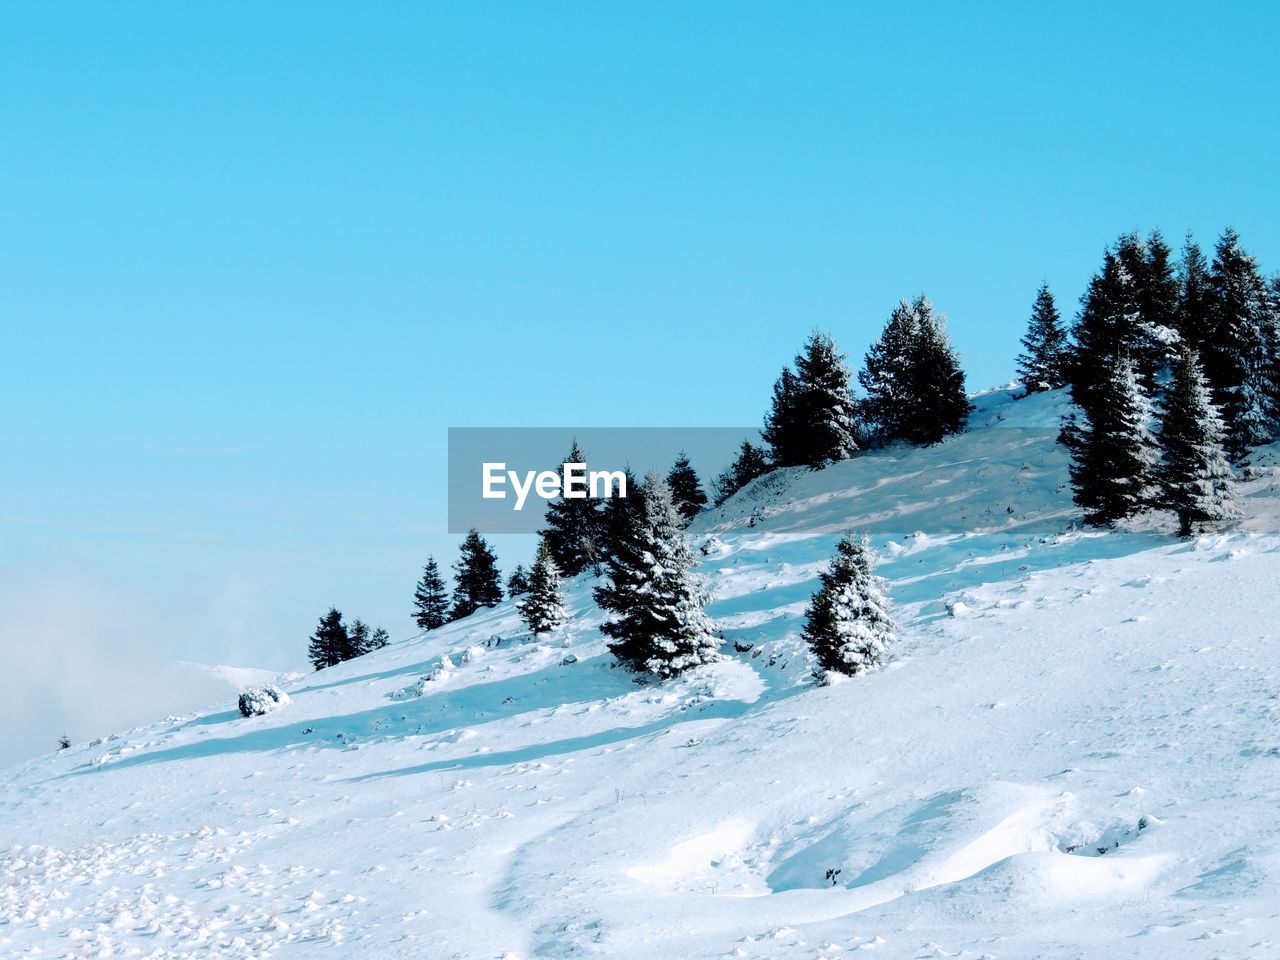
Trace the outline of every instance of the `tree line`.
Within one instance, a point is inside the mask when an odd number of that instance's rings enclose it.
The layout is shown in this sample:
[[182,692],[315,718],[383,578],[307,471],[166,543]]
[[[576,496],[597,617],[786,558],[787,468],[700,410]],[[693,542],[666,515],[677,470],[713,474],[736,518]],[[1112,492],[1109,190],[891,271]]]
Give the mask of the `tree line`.
[[[878,341],[869,349],[858,377],[866,396],[855,398],[845,356],[832,336],[815,330],[778,377],[762,431],[763,447],[744,440],[732,463],[716,478],[709,498],[687,456],[682,453],[665,476],[652,473],[639,482],[628,468],[626,494],[604,499],[558,497],[549,503],[532,569],[517,565],[505,585],[533,635],[557,630],[569,621],[561,588],[563,578],[586,575],[599,579],[591,594],[608,616],[601,628],[617,661],[638,672],[664,679],[717,658],[721,642],[704,610],[706,600],[685,528],[709,503],[719,505],[750,482],[779,468],[803,466],[814,469],[854,456],[859,450],[895,443],[929,444],[961,430],[969,411],[963,373],[940,316],[926,297],[902,301],[892,312]],[[877,663],[893,633],[887,602],[880,593],[867,602],[864,592],[879,590],[866,542],[846,537],[812,602],[806,635],[825,672],[853,673]],[[463,540],[451,597],[435,558],[429,558],[414,594],[414,616],[421,630],[433,630],[504,598],[495,554],[476,530]],[[587,453],[574,441],[563,463],[587,463]],[[870,633],[854,642],[846,635],[853,625]]]
[[[1109,526],[1153,508],[1172,511],[1183,535],[1239,516],[1234,470],[1256,445],[1272,441],[1280,424],[1280,280],[1265,281],[1233,231],[1226,230],[1209,261],[1189,236],[1177,262],[1160,234],[1125,234],[1104,251],[1103,265],[1091,279],[1073,324],[1064,324],[1047,284],[1036,291],[1017,367],[1025,395],[1068,387],[1072,404],[1059,438],[1070,453],[1074,496],[1087,524]],[[718,658],[721,641],[704,610],[706,600],[685,526],[710,503],[718,506],[753,481],[783,467],[817,469],[890,444],[928,445],[963,430],[970,410],[963,371],[941,317],[922,295],[897,304],[855,376],[862,395],[855,395],[846,355],[830,334],[814,330],[774,384],[759,446],[747,440],[707,493],[683,453],[665,476],[651,472],[640,482],[627,470],[627,494],[603,500],[560,497],[550,502],[531,569],[518,564],[504,585],[533,635],[550,633],[572,622],[561,588],[565,577],[594,577],[593,600],[608,615],[601,627],[619,664],[662,680]],[[841,539],[805,612],[804,637],[822,678],[859,672],[880,663],[897,629],[867,541],[851,534]],[[451,594],[434,558],[429,558],[414,594],[414,619],[425,632],[502,602],[504,591],[495,553],[476,529],[462,541]],[[564,462],[587,463],[587,456],[575,440]]]
[[1158,230],[1144,240],[1134,233],[1123,234],[1104,253],[1102,266],[1091,278],[1069,337],[1062,328],[1047,287],[1040,290],[1019,366],[1028,392],[1068,386],[1074,406],[1060,437],[1070,452],[1073,494],[1087,524],[1108,527],[1151,510],[1168,510],[1176,516],[1181,536],[1240,517],[1235,475],[1254,447],[1273,441],[1280,426],[1280,280],[1267,281],[1230,227],[1221,234],[1210,262],[1189,235],[1177,263]]

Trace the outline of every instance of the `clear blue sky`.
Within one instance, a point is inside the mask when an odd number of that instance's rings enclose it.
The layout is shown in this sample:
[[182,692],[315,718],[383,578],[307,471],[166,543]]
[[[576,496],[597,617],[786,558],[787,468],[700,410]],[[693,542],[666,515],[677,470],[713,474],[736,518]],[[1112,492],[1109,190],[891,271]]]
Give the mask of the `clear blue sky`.
[[1277,5],[1077,4],[127,4],[9,5],[0,15],[0,314],[3,324],[0,623],[11,641],[73,593],[82,598],[76,635],[96,651],[147,641],[167,656],[278,667],[297,664],[315,619],[329,603],[406,635],[412,584],[428,551],[452,561],[453,538],[444,535],[445,429],[451,425],[733,425],[758,423],[777,372],[814,325],[830,329],[858,361],[898,298],[925,291],[947,315],[974,389],[1007,380],[1036,285],[1047,278],[1069,315],[1104,246],[1121,230],[1161,226],[1176,244],[1189,227],[1207,244],[1230,222],[1268,269],[1280,268]]

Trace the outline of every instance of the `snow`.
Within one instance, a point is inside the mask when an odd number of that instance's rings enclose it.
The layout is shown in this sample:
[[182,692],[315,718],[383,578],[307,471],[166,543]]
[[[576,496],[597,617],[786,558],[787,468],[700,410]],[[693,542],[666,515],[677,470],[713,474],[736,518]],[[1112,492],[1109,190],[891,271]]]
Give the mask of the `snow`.
[[241,693],[239,697],[238,707],[242,715],[246,717],[261,716],[282,708],[290,703],[290,698],[279,687],[270,684],[248,688]]
[[[726,639],[723,659],[661,684],[640,685],[607,655],[587,577],[565,583],[570,622],[551,643],[530,638],[510,601],[426,635],[284,684],[292,703],[270,715],[242,720],[233,702],[45,756],[0,773],[0,957],[498,957],[955,957],[1272,957],[1280,945],[1280,681],[1274,624],[1280,623],[1280,493],[1271,450],[1240,488],[1247,518],[1239,530],[1178,542],[1166,517],[1111,533],[1074,530],[1064,453],[1054,442],[1064,399],[1059,392],[1017,400],[1003,390],[977,396],[973,431],[928,449],[894,448],[816,471],[794,470],[757,481],[692,525],[693,543],[719,542],[699,563]],[[868,532],[902,627],[885,667],[825,688],[814,686],[799,638],[804,607],[843,530]]]

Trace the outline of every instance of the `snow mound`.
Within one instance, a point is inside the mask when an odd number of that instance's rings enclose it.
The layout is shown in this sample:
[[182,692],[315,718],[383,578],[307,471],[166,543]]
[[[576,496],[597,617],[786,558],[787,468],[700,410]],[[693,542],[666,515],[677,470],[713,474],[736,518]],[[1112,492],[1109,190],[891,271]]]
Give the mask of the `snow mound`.
[[247,689],[240,694],[238,702],[239,712],[246,718],[266,715],[289,704],[290,699],[286,693],[277,686],[268,684]]

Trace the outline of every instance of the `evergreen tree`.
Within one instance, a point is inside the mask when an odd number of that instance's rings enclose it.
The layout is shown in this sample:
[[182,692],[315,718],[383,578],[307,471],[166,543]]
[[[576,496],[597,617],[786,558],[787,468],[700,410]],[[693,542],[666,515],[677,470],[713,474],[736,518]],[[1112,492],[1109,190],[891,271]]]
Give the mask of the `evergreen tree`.
[[1025,350],[1018,359],[1018,374],[1027,394],[1057,389],[1065,385],[1070,351],[1066,330],[1062,325],[1054,299],[1047,283],[1043,283],[1037,292],[1027,332],[1021,342]]
[[493,607],[502,601],[503,596],[496,555],[476,529],[472,528],[460,546],[460,558],[454,565],[455,575],[454,604],[451,618],[455,620],[468,616],[481,608]]
[[904,299],[895,307],[878,341],[872,345],[865,357],[863,368],[857,377],[867,395],[861,404],[863,422],[872,429],[880,443],[886,443],[903,436],[906,408],[913,391],[913,348],[919,337],[919,315],[912,304]]
[[1241,248],[1238,235],[1228,227],[1219,240],[1210,272],[1211,287],[1213,292],[1212,331],[1203,358],[1205,375],[1212,388],[1226,426],[1226,447],[1237,462],[1246,456],[1250,448],[1270,441],[1272,433],[1269,411],[1269,397],[1274,390],[1269,378],[1271,366],[1267,348],[1269,338],[1267,329],[1269,297],[1255,259]]
[[770,469],[768,457],[762,449],[744,440],[735,459],[717,478],[714,485],[714,506],[720,506],[735,493],[753,480],[768,473]]
[[414,597],[415,621],[421,630],[432,630],[444,625],[449,619],[449,600],[447,588],[434,557],[429,557],[424,569],[423,575],[416,588]]
[[784,367],[773,388],[771,408],[766,417],[763,437],[769,446],[771,462],[777,466],[791,466],[803,463],[806,457],[805,438],[806,429],[800,409],[800,396],[802,392],[796,376],[789,365]]
[[777,466],[808,466],[815,469],[848,458],[857,450],[857,427],[854,401],[850,391],[848,368],[844,364],[845,356],[831,336],[814,330],[794,360],[794,370],[785,367],[775,385],[772,409],[767,417],[763,437],[771,446],[773,463]]
[[902,301],[893,312],[880,339],[869,351],[859,379],[868,395],[863,404],[864,419],[871,422],[880,441],[885,442],[901,439],[917,444],[931,444],[963,429],[970,407],[965,390],[964,374],[946,333],[942,317],[936,314],[929,300],[921,295],[913,302]]
[[566,615],[561,594],[561,575],[544,540],[540,545],[529,579],[529,589],[524,599],[517,603],[523,618],[531,633],[537,635],[553,631],[565,623]]
[[[1139,313],[1148,335],[1161,344],[1174,344],[1178,342],[1180,287],[1179,278],[1172,259],[1173,252],[1158,229],[1153,230],[1146,241],[1143,268],[1138,287]],[[1178,351],[1165,349],[1170,358],[1176,360]]]
[[935,314],[929,301],[921,296],[914,305],[920,317],[919,335],[912,353],[911,403],[905,412],[903,438],[912,443],[925,445],[939,442],[947,436],[963,430],[971,408],[965,388],[965,376],[945,330],[942,317]]
[[1128,268],[1111,250],[1105,250],[1102,270],[1090,279],[1073,332],[1076,347],[1070,365],[1072,399],[1087,417],[1092,414],[1094,389],[1110,379],[1114,363],[1121,357],[1131,358],[1137,351],[1138,311],[1136,287]]
[[1280,425],[1280,276],[1273,276],[1267,286],[1267,295],[1264,331],[1266,346],[1266,368],[1264,380],[1268,388],[1268,398],[1269,414],[1273,425]]
[[311,663],[317,670],[336,665],[346,659],[350,649],[350,642],[347,629],[343,621],[342,614],[335,608],[331,608],[320,620],[317,628],[310,639],[308,655]]
[[345,651],[342,659],[345,660],[364,655],[372,649],[370,629],[365,622],[357,618],[353,620],[348,630],[348,637]]
[[1178,272],[1178,301],[1176,319],[1177,328],[1183,343],[1198,352],[1203,352],[1212,334],[1214,296],[1208,263],[1189,232],[1186,237]]
[[884,581],[874,574],[871,551],[867,540],[849,534],[842,538],[829,568],[819,574],[820,588],[813,596],[807,609],[803,637],[818,664],[817,675],[823,680],[831,673],[854,675],[879,665],[895,639],[896,626],[884,588]]
[[388,631],[379,625],[372,633],[369,638],[368,649],[370,651],[384,648],[390,643],[390,637]]
[[529,592],[529,575],[522,564],[518,563],[510,575],[507,582],[507,592],[508,596],[513,597],[525,594]]
[[[601,509],[598,499],[590,497],[569,498],[562,495],[548,503],[542,537],[547,543],[558,568],[569,578],[588,570],[598,574],[602,558],[599,541],[601,533]],[[585,455],[575,438],[565,463],[586,463]]]
[[667,477],[667,482],[672,494],[673,500],[686,525],[707,505],[707,497],[701,486],[700,481],[685,452],[681,451]]
[[1159,436],[1162,458],[1157,474],[1163,505],[1178,516],[1180,536],[1189,537],[1197,526],[1237,519],[1241,514],[1235,491],[1234,475],[1222,448],[1223,424],[1211,399],[1194,350],[1184,349],[1175,368],[1160,423]]
[[1093,389],[1091,408],[1085,411],[1087,422],[1071,445],[1073,460],[1070,469],[1077,504],[1083,509],[1085,521],[1090,524],[1106,526],[1134,515],[1149,504],[1152,473],[1155,462],[1155,444],[1147,426],[1151,413],[1150,405],[1141,389],[1132,363],[1124,357],[1113,361],[1105,379]]
[[641,485],[628,465],[623,471],[625,478],[625,493],[620,493],[615,489],[604,503],[600,515],[599,553],[603,563],[607,564],[609,560],[617,554],[619,545],[631,529],[632,513],[641,508],[643,493]]
[[694,557],[680,525],[680,517],[664,479],[651,472],[642,486],[643,495],[629,514],[630,524],[609,562],[607,580],[593,592],[598,605],[612,615],[600,628],[613,642],[608,646],[618,659],[633,670],[650,673],[664,679],[718,658],[719,643],[703,610],[704,597],[699,579],[693,573]]
[[1178,339],[1177,328],[1178,286],[1171,260],[1171,251],[1159,231],[1153,231],[1145,244],[1136,233],[1123,234],[1117,241],[1117,257],[1132,281],[1134,321],[1129,350],[1144,389],[1153,392],[1161,374],[1174,363]]

